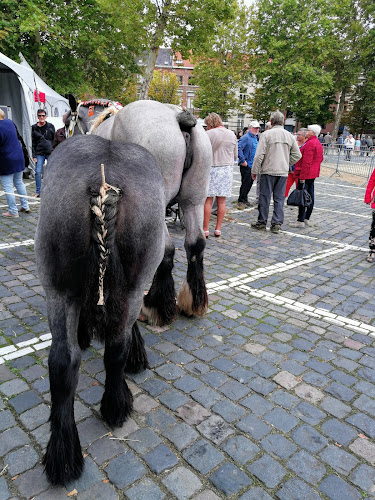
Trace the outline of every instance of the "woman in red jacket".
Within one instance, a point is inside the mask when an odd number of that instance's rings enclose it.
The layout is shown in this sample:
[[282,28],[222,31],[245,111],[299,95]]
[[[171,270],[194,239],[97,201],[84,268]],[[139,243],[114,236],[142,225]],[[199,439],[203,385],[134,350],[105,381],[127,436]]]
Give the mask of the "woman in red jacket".
[[369,253],[366,260],[369,262],[373,262],[375,258],[375,170],[374,170],[368,182],[364,200],[366,204],[371,204],[372,212],[372,220],[370,232],[369,237]]
[[306,134],[306,141],[303,148],[301,150],[302,158],[296,163],[294,173],[295,177],[298,181],[297,189],[306,189],[310,195],[312,200],[311,204],[307,207],[300,206],[299,209],[298,218],[297,222],[290,224],[291,227],[303,228],[304,227],[310,225],[310,219],[314,205],[314,182],[320,173],[320,166],[323,160],[323,149],[322,145],[318,139],[321,129],[319,125],[315,124],[313,125],[309,125]]

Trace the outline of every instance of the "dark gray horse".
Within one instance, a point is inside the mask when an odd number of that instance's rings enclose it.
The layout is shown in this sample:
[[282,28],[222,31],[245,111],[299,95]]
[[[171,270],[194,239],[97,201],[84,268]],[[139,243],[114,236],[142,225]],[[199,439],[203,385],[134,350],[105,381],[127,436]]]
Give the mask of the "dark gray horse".
[[[44,459],[46,473],[52,484],[64,484],[79,477],[83,468],[83,459],[74,416],[73,406],[82,349],[88,347],[92,338],[96,337],[105,343],[104,361],[106,372],[105,390],[101,403],[101,412],[104,419],[111,427],[122,425],[132,410],[132,395],[123,377],[124,372],[136,372],[147,367],[147,358],[143,342],[136,321],[141,309],[143,296],[163,258],[165,243],[165,203],[164,182],[159,168],[151,154],[143,148],[133,144],[113,143],[97,136],[79,136],[63,142],[51,156],[43,184],[40,213],[35,242],[35,250],[38,273],[46,294],[49,325],[52,333],[52,344],[49,356],[49,370],[52,406],[50,419],[51,435]],[[100,165],[104,164],[105,182],[101,173]]]
[[[188,113],[175,106],[152,101],[136,101],[121,109],[91,132],[114,141],[130,142],[141,145],[150,151],[156,159],[161,169],[165,185],[166,203],[176,198],[183,212],[186,231],[185,244],[188,266],[186,280],[183,284],[178,297],[178,305],[181,311],[189,315],[203,315],[207,308],[207,297],[203,269],[203,256],[205,245],[203,230],[203,209],[207,194],[212,154],[211,144],[202,126],[196,124],[196,119]],[[175,314],[175,295],[172,274],[174,251],[174,246],[166,229],[167,245],[165,255],[148,295],[144,298],[143,314],[150,323],[160,325],[172,322]],[[161,307],[160,300],[163,300],[164,310],[160,315]],[[85,120],[82,112],[81,119]]]
[[77,103],[72,96],[69,100],[71,108],[66,119],[66,124],[68,127],[68,137],[72,137],[74,135],[84,135],[90,133],[95,120],[100,113],[107,109],[116,110],[122,108],[121,104],[107,99],[93,99]]

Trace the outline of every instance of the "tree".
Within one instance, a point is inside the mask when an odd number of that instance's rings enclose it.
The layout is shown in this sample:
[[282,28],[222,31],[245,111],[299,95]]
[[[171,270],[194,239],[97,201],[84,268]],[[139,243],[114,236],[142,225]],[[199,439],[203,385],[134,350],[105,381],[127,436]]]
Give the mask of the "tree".
[[113,13],[103,15],[98,0],[51,0],[47,2],[40,0],[2,0],[0,20],[0,49],[10,57],[18,61],[18,53],[22,52],[38,74],[60,93],[71,92],[82,96],[85,92],[118,99],[122,93],[127,81],[137,70],[133,56],[135,48],[132,44],[133,40],[130,31],[126,35],[115,28],[115,18]]
[[176,105],[180,104],[180,98],[178,94],[179,82],[177,78],[176,74],[167,71],[163,71],[155,70],[153,73],[153,77],[150,85],[149,92],[149,99],[154,100],[164,103],[176,104]]
[[200,115],[204,116],[211,112],[215,112],[224,118],[230,113],[242,109],[242,102],[239,97],[239,89],[248,85],[248,76],[246,69],[248,62],[248,55],[252,48],[252,39],[249,32],[251,28],[249,21],[251,17],[250,10],[242,5],[238,5],[234,10],[234,18],[218,24],[212,45],[206,49],[204,53],[195,58],[194,78],[193,83],[199,86],[194,103],[195,107],[200,108]]
[[200,53],[208,47],[216,33],[218,23],[232,18],[235,5],[237,0],[122,0],[120,4],[117,0],[99,0],[105,11],[116,13],[117,27],[122,33],[131,29],[132,37],[138,41],[138,56],[143,52],[147,52],[147,65],[144,71],[142,87],[140,93],[141,100],[147,98],[149,88],[152,78],[159,47],[166,45],[170,46],[173,51],[179,51],[185,58],[191,53]]
[[[331,0],[313,0],[309,3],[298,0],[263,0],[257,2],[254,27],[258,44],[253,57],[249,59],[250,68],[254,76],[255,87],[263,89],[254,96],[254,104],[270,110],[279,109],[285,113],[292,111],[297,120],[306,123],[328,121],[332,113],[326,103],[334,102],[333,82],[334,74],[326,68],[327,48],[327,35],[333,27],[329,16]],[[322,114],[325,111],[323,120]]]
[[[358,134],[371,131],[375,128],[375,110],[374,106],[375,98],[375,29],[374,25],[375,21],[375,6],[373,2],[369,0],[363,0],[361,3],[361,21],[364,25],[361,27],[362,35],[360,38],[354,40],[357,42],[356,49],[353,53],[352,59],[356,57],[357,63],[356,68],[358,75],[358,81],[356,85],[350,85],[345,81],[344,89],[345,97],[342,104],[346,105],[346,110],[342,110],[342,118],[341,122],[349,128],[351,132]],[[360,54],[360,60],[358,62],[358,51]],[[352,29],[357,30],[356,25]]]

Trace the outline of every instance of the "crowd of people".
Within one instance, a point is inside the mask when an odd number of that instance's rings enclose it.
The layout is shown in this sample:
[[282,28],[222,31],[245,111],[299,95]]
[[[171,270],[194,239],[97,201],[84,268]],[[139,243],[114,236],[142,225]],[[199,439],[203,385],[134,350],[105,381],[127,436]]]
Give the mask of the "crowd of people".
[[[323,146],[318,139],[322,128],[318,125],[311,125],[298,131],[296,137],[284,128],[284,114],[278,111],[271,114],[270,121],[266,124],[264,132],[260,134],[260,123],[256,120],[252,120],[247,128],[241,134],[237,134],[238,157],[236,158],[235,134],[225,129],[219,116],[211,112],[205,120],[213,148],[214,157],[210,180],[209,195],[206,202],[204,218],[204,232],[207,239],[209,235],[209,221],[213,199],[216,195],[218,202],[218,218],[214,236],[221,236],[221,225],[225,212],[225,197],[230,195],[231,189],[230,160],[234,166],[236,159],[240,169],[241,179],[237,208],[241,210],[253,206],[258,206],[258,220],[250,226],[257,230],[266,230],[271,199],[273,197],[273,210],[270,229],[272,233],[279,233],[284,220],[284,207],[285,201],[293,184],[300,190],[305,189],[312,199],[308,207],[299,207],[298,218],[293,227],[302,228],[310,224],[310,219],[314,205],[314,181],[319,176],[321,164],[323,160]],[[249,202],[248,195],[255,181],[256,183],[256,202]],[[226,175],[218,170],[218,166],[228,169]],[[225,151],[229,152],[223,161],[218,159]],[[221,130],[220,135],[213,130],[216,126]],[[216,124],[211,123],[214,116]]]
[[[297,190],[305,190],[309,196],[309,204],[299,205],[297,221],[291,223],[289,226],[300,229],[310,225],[310,219],[314,208],[315,192],[315,179],[319,177],[321,165],[326,148],[332,145],[332,138],[328,132],[324,138],[321,132],[321,126],[316,124],[298,130],[295,136],[284,129],[284,115],[278,111],[271,114],[270,121],[266,124],[264,132],[260,134],[260,123],[256,120],[252,120],[249,125],[236,135],[224,128],[221,118],[215,112],[208,115],[205,120],[213,149],[214,156],[210,179],[209,194],[206,202],[204,216],[204,232],[207,239],[209,235],[209,222],[213,200],[216,195],[218,204],[217,221],[215,232],[216,237],[221,236],[221,226],[225,212],[225,198],[231,194],[233,165],[238,164],[241,175],[241,183],[237,205],[240,210],[256,205],[258,209],[258,220],[250,225],[253,229],[266,231],[271,197],[273,198],[273,210],[270,231],[278,234],[284,221],[284,205],[293,184]],[[369,253],[366,260],[372,263],[375,259],[375,169],[369,180],[365,196],[365,203],[372,205],[372,221],[369,238]],[[353,151],[363,154],[374,146],[370,136],[355,139],[351,133],[344,139],[339,135],[338,144],[345,148],[346,157],[348,161]],[[256,202],[249,202],[248,195],[256,180]]]
[[[249,125],[236,135],[225,127],[220,116],[211,112],[205,119],[205,124],[212,147],[213,154],[208,193],[204,208],[203,232],[209,238],[209,224],[214,198],[217,203],[217,215],[214,236],[220,238],[222,224],[226,210],[226,198],[231,195],[233,171],[234,165],[238,164],[241,175],[241,183],[237,204],[239,210],[254,206],[258,207],[258,220],[250,225],[257,230],[266,230],[268,220],[271,197],[273,198],[273,210],[270,231],[278,234],[284,221],[284,204],[294,183],[297,190],[306,190],[310,196],[309,205],[299,206],[297,219],[290,227],[303,228],[309,225],[314,206],[314,181],[319,176],[323,155],[333,143],[332,138],[329,133],[323,136],[319,125],[313,124],[298,130],[295,136],[284,129],[284,115],[278,111],[271,114],[270,121],[266,124],[264,132],[260,134],[260,123],[256,120],[252,120]],[[27,149],[14,123],[5,117],[4,111],[0,110],[0,178],[3,190],[6,195],[8,210],[1,215],[5,217],[19,217],[19,212],[30,213],[27,193],[23,178],[23,170],[30,164]],[[47,122],[45,109],[39,109],[37,113],[38,121],[32,127],[32,155],[36,166],[35,171],[36,192],[34,197],[40,198],[43,167],[55,147],[66,139],[68,130],[65,113],[63,118],[64,126],[56,131],[53,125]],[[350,134],[344,139],[339,135],[337,145],[345,148],[345,159],[350,161],[352,152],[363,155],[373,147],[372,137],[354,137]],[[372,222],[369,238],[369,253],[366,259],[372,263],[375,259],[375,170],[369,179],[364,202],[372,206]],[[248,194],[256,181],[256,198],[254,202],[249,201]],[[20,208],[16,202],[14,187],[20,197]]]

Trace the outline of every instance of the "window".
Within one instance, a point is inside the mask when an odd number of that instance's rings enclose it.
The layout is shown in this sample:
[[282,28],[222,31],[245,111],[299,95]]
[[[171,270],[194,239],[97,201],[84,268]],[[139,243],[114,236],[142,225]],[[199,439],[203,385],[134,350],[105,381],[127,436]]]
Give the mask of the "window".
[[187,108],[189,109],[193,109],[194,105],[194,100],[195,94],[192,92],[188,92],[187,95]]
[[237,119],[237,128],[238,130],[242,130],[244,127],[244,119],[245,115],[243,114],[238,114]]
[[181,75],[177,75],[177,78],[179,82],[179,85],[183,85],[183,76]]
[[242,105],[244,105],[246,104],[247,96],[247,88],[240,88],[240,92],[239,97],[240,100]]
[[189,76],[188,79],[188,85],[194,85],[193,80],[194,77],[193,76]]

